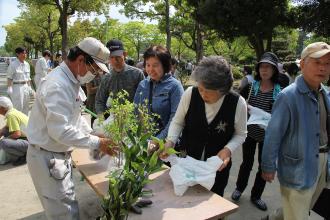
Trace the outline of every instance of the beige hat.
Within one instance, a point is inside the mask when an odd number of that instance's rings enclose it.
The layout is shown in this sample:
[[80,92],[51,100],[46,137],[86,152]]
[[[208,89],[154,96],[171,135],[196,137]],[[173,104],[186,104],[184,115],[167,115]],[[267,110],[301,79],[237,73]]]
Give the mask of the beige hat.
[[310,44],[305,48],[304,49],[301,54],[301,59],[303,59],[307,57],[318,58],[319,58],[327,54],[328,53],[330,53],[330,47],[327,43],[323,42],[315,42]]
[[87,37],[78,43],[78,47],[93,58],[94,62],[105,72],[109,73],[109,71],[106,65],[104,65],[108,63],[110,52],[100,41],[96,39],[91,37]]

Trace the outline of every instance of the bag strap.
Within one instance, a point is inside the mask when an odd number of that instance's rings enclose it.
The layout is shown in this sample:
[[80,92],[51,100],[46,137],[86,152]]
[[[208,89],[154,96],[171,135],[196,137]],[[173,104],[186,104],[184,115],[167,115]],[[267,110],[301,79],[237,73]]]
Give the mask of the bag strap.
[[247,105],[250,98],[252,92],[253,84],[253,82],[250,86],[250,91],[249,89],[248,97],[246,101]]

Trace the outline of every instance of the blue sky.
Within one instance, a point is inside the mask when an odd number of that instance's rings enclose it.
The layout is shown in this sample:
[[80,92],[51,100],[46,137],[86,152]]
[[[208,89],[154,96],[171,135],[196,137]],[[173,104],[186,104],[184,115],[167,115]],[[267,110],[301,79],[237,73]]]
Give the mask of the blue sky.
[[[0,46],[3,46],[5,42],[6,36],[6,32],[4,28],[1,26],[14,22],[14,18],[19,16],[20,14],[20,9],[18,8],[18,4],[17,0],[0,0]],[[129,19],[123,15],[122,16],[119,12],[120,7],[112,6],[110,8],[110,17],[114,19],[118,19],[119,21],[124,23],[129,21]],[[105,17],[103,15],[99,16],[98,16],[101,21],[105,21]],[[89,17],[93,18],[96,16],[91,16]]]

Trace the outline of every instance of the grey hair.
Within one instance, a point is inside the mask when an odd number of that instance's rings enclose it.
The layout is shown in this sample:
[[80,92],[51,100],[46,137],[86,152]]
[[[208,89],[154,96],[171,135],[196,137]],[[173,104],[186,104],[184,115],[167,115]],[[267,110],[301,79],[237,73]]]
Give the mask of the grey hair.
[[13,107],[13,105],[11,101],[8,97],[2,96],[0,96],[0,107],[2,107],[8,110],[12,109]]
[[197,82],[202,84],[206,89],[215,90],[219,90],[222,94],[226,94],[230,91],[233,84],[233,77],[230,65],[223,56],[210,56],[208,57],[204,57],[199,63],[191,75],[191,79]]

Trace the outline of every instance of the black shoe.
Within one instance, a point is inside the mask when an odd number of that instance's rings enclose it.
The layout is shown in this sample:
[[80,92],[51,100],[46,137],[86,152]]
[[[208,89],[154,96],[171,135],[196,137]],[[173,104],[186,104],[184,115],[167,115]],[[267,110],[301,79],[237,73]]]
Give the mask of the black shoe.
[[250,197],[252,198],[250,199],[253,204],[258,208],[263,211],[266,211],[267,210],[267,206],[265,202],[259,198],[259,199],[254,198]]
[[15,166],[19,166],[25,164],[26,164],[26,155],[19,157],[18,159],[12,162],[12,165]]
[[232,200],[237,201],[240,199],[242,193],[236,189],[235,189],[231,196]]

